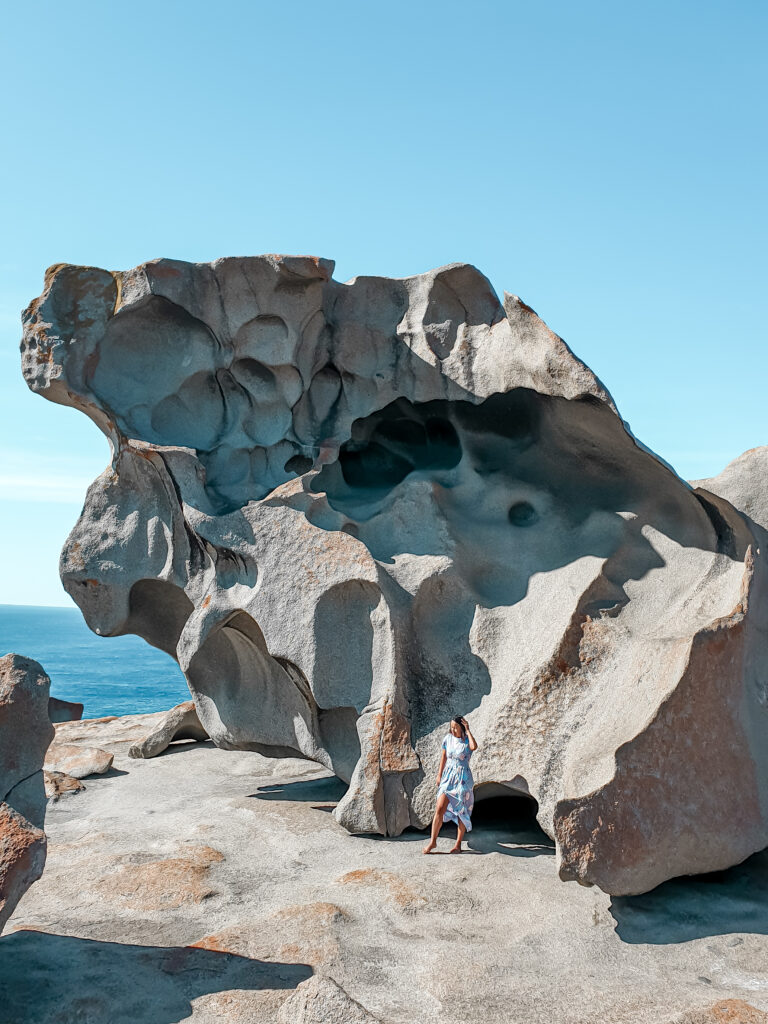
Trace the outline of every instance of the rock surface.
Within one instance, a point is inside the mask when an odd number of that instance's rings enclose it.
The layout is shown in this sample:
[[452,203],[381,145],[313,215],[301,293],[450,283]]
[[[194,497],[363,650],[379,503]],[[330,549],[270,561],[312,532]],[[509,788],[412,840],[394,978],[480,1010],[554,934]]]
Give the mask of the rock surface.
[[369,1014],[360,1004],[351,999],[332,978],[316,975],[297,986],[296,990],[283,1004],[278,1015],[279,1024],[377,1024],[378,1019]]
[[206,741],[209,737],[201,724],[193,701],[188,701],[176,706],[166,713],[156,729],[139,742],[132,745],[129,750],[129,756],[133,758],[152,758],[163,752],[173,742],[184,740]]
[[48,716],[49,679],[39,663],[16,654],[8,654],[0,659],[0,932],[27,888],[41,876],[46,857],[46,838],[43,829],[46,804],[42,767],[45,753],[54,731]]
[[[389,1024],[512,1024],[606,1024],[735,1023],[711,1016],[722,1004],[746,1004],[768,1012],[768,854],[762,853],[721,875],[675,880],[642,897],[611,898],[598,889],[561,885],[551,840],[540,830],[524,798],[478,798],[466,855],[422,857],[423,833],[408,830],[399,837],[350,837],[330,813],[346,788],[326,770],[308,761],[266,758],[256,753],[222,751],[210,743],[176,744],[155,760],[130,759],[127,748],[153,724],[146,715],[67,725],[68,742],[99,746],[115,755],[115,773],[90,779],[84,793],[48,806],[49,855],[44,875],[24,896],[0,939],[0,983],[3,1023],[112,1024],[276,1024],[281,1008],[314,974],[330,979],[371,1016]],[[448,850],[454,833],[446,829],[438,848]]]
[[26,310],[22,359],[28,385],[51,400],[83,410],[109,438],[114,458],[93,485],[61,558],[62,581],[93,629],[103,635],[137,633],[176,658],[186,675],[202,728],[219,747],[315,760],[349,785],[334,815],[350,832],[395,835],[430,821],[440,743],[450,716],[466,714],[481,745],[472,763],[477,784],[493,783],[535,797],[543,830],[556,840],[560,875],[619,895],[642,892],[675,875],[724,869],[768,844],[768,610],[765,533],[749,511],[764,507],[761,485],[742,472],[695,491],[632,436],[603,385],[522,301],[508,294],[501,304],[486,279],[472,267],[457,264],[407,279],[359,278],[334,282],[331,262],[307,257],[262,256],[195,265],[162,259],[123,273],[67,265],[50,268],[42,295]]

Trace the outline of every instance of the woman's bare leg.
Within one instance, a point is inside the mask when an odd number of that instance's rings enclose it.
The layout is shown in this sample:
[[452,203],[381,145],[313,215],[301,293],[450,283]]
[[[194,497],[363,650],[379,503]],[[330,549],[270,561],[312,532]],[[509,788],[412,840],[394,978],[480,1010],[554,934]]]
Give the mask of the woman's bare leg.
[[456,842],[454,846],[450,849],[450,853],[462,852],[461,847],[462,842],[466,833],[466,828],[463,823],[459,822]]
[[438,798],[434,817],[432,823],[430,841],[423,849],[423,854],[429,854],[436,848],[438,835],[446,808],[448,804],[448,799],[445,794],[441,794]]

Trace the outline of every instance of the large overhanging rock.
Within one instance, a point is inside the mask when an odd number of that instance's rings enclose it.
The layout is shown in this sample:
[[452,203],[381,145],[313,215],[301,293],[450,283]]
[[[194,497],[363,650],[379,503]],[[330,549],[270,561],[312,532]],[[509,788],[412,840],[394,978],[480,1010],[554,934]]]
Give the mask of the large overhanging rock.
[[48,714],[50,680],[37,662],[14,653],[0,658],[0,932],[28,887],[41,876],[46,858],[46,838],[43,831],[46,803],[43,772],[43,758],[54,733]]
[[498,783],[536,797],[542,827],[557,840],[560,874],[620,895],[647,890],[670,876],[725,868],[768,844],[765,532],[710,488],[694,490],[632,436],[602,384],[522,301],[508,294],[502,307],[485,277],[468,265],[454,265],[409,279],[358,278],[344,284],[332,280],[332,263],[308,257],[262,256],[197,265],[160,259],[123,274],[72,266],[54,267],[25,315],[23,370],[32,390],[85,412],[110,440],[113,461],[89,489],[83,512],[62,553],[61,578],[92,629],[104,635],[136,633],[179,659],[204,729],[219,746],[315,759],[350,784],[335,816],[350,831],[395,834],[431,819],[437,758],[448,718],[468,715],[481,746],[472,762],[477,783]]

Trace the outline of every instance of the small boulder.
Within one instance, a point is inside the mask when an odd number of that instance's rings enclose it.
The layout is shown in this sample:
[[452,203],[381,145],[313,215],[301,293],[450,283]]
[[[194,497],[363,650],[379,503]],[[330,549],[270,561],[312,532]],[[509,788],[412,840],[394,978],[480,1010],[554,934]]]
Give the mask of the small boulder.
[[85,785],[78,779],[72,776],[59,771],[44,771],[45,792],[48,800],[58,801],[61,797],[66,796],[73,795],[86,789]]
[[75,779],[81,779],[90,775],[103,774],[107,772],[112,765],[114,758],[113,754],[98,748],[67,744],[54,742],[49,749],[45,761],[45,769],[49,772],[57,772],[71,776]]

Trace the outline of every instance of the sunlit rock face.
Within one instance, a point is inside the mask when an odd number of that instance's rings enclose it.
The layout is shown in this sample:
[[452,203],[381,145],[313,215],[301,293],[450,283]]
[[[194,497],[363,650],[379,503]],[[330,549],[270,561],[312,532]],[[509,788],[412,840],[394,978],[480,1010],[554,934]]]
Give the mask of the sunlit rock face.
[[[472,761],[476,783],[498,783],[537,799],[540,824],[557,842],[561,876],[621,894],[641,892],[674,875],[723,869],[768,844],[768,728],[765,532],[717,493],[717,481],[695,491],[630,434],[603,385],[522,301],[508,294],[501,305],[485,277],[468,265],[454,265],[408,279],[362,278],[336,283],[330,262],[307,257],[262,256],[198,265],[160,259],[125,273],[59,265],[48,272],[43,295],[26,310],[22,365],[29,386],[51,400],[82,409],[109,438],[113,461],[88,491],[83,512],[62,552],[61,579],[92,628],[104,635],[136,633],[176,657],[187,678],[203,728],[219,746],[317,760],[350,784],[335,816],[350,831],[396,835],[409,825],[424,827],[432,815],[440,744],[450,716],[467,715],[480,746]],[[747,474],[733,493],[751,495]]]

